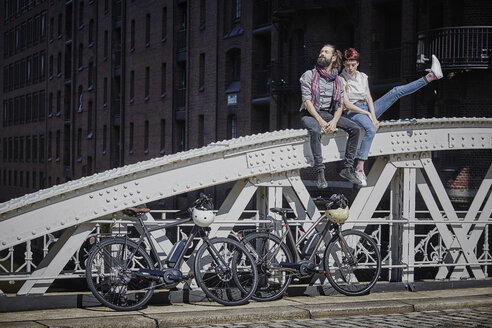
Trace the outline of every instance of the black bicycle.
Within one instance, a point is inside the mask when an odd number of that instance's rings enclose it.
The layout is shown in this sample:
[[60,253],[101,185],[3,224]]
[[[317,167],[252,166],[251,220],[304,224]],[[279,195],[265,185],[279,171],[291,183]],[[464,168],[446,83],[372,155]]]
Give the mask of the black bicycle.
[[[348,207],[345,196],[335,194],[328,200],[318,199],[317,203],[325,203],[328,210],[304,232],[296,242],[286,215],[293,212],[290,208],[271,208],[271,212],[281,214],[282,221],[269,217],[274,227],[269,227],[262,231],[244,232],[242,241],[246,247],[255,257],[259,276],[258,288],[252,298],[258,301],[266,301],[278,299],[284,294],[294,276],[302,278],[311,276],[316,273],[326,275],[330,283],[338,292],[352,296],[367,294],[377,281],[381,270],[381,257],[380,252],[374,240],[366,233],[356,230],[341,230],[341,226],[348,216]],[[324,228],[316,232],[315,228],[322,223],[326,223]],[[273,232],[279,230],[281,231],[279,237]],[[347,205],[339,205],[338,202],[343,202]],[[322,247],[327,239],[326,248]]]
[[[137,310],[145,305],[158,287],[171,288],[183,281],[193,278],[193,274],[187,275],[180,270],[186,252],[195,248],[193,241],[198,237],[203,243],[196,253],[194,261],[194,278],[205,294],[214,301],[224,305],[238,305],[245,304],[255,292],[258,282],[257,268],[253,257],[240,242],[227,238],[208,238],[206,227],[212,223],[214,218],[210,198],[202,194],[191,209],[187,209],[191,217],[162,226],[148,227],[144,224],[143,215],[151,210],[144,208],[127,208],[124,213],[137,219],[136,226],[141,233],[137,241],[130,239],[128,235],[103,239],[92,247],[86,262],[86,278],[88,286],[96,298],[104,305],[116,310]],[[192,228],[187,239],[178,241],[173,247],[165,261],[160,261],[154,242],[150,235],[152,231],[174,227],[192,221],[196,224]],[[150,254],[146,250],[146,245],[150,246]]]

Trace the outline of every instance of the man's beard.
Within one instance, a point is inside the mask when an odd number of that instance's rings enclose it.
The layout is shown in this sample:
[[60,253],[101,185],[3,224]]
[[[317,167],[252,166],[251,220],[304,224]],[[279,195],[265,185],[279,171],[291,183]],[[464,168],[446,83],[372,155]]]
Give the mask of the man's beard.
[[317,65],[321,67],[328,67],[330,63],[330,59],[322,58],[324,57],[319,57],[317,60]]

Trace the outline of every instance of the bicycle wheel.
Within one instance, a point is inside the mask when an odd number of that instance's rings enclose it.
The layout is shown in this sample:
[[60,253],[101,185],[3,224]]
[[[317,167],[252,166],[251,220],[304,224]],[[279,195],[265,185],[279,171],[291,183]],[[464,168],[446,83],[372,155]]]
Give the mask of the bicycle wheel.
[[[325,251],[324,258],[324,264],[327,277],[332,286],[340,293],[350,296],[355,296],[367,294],[377,281],[379,277],[381,269],[381,256],[376,244],[372,238],[363,232],[355,230],[347,230],[336,236],[330,241]],[[343,237],[344,242],[339,239]]]
[[242,244],[234,240],[226,238],[214,238],[209,240],[209,244],[205,242],[199,249],[196,256],[194,265],[195,277],[197,283],[208,297],[221,304],[226,305],[241,305],[247,303],[257,288],[258,278],[255,262],[253,257]]
[[103,305],[119,311],[126,310],[135,310],[141,308],[146,304],[153,294],[155,285],[155,281],[143,277],[136,274],[139,269],[153,269],[151,257],[133,241],[121,238],[113,238],[102,241],[93,246],[89,254],[86,265],[86,278],[88,286],[92,293]]
[[242,241],[248,251],[252,254],[255,259],[258,272],[259,283],[255,293],[253,294],[252,299],[259,301],[268,301],[275,300],[282,297],[291,282],[293,273],[280,267],[279,262],[293,262],[293,257],[287,245],[280,240],[277,236],[266,233],[251,233],[245,237]]

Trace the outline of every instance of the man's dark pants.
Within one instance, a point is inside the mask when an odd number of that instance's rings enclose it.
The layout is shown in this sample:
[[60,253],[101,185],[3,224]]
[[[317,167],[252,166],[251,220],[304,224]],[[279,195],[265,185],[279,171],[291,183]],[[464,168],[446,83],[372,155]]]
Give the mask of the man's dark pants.
[[[311,148],[314,158],[314,166],[318,172],[324,169],[323,158],[321,148],[321,136],[322,134],[321,127],[314,117],[309,114],[307,110],[303,110],[301,116],[301,120],[304,127],[309,131]],[[353,121],[343,116],[341,116],[337,124],[337,127],[347,132],[349,136],[346,145],[344,167],[349,168],[353,171],[354,164],[360,133],[360,126]],[[327,111],[319,111],[319,113],[323,119],[327,122],[331,121],[333,119],[333,115]]]

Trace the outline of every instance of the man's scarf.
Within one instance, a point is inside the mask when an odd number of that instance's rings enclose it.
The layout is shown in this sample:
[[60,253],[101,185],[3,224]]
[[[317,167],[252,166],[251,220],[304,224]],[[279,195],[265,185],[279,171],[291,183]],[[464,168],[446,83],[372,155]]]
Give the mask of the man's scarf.
[[314,107],[318,110],[320,107],[320,96],[319,83],[320,75],[326,78],[330,82],[334,81],[332,100],[333,107],[336,111],[341,103],[341,90],[340,83],[338,75],[338,70],[335,68],[332,69],[332,74],[328,73],[325,69],[317,65],[313,68],[312,91],[312,100]]

